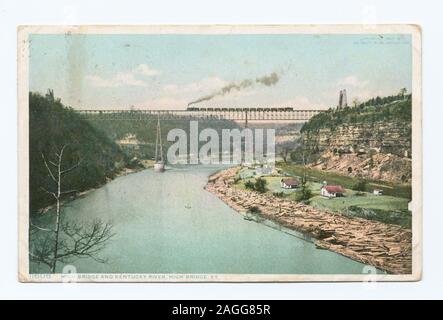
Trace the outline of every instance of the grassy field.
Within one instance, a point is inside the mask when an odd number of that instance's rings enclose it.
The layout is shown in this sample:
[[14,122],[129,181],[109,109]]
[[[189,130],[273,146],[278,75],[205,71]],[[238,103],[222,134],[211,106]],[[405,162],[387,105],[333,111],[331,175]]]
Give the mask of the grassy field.
[[[320,182],[327,181],[328,184],[339,184],[346,188],[350,189],[360,179],[358,178],[342,175],[336,173],[313,169],[308,168],[306,169],[301,165],[278,163],[278,167],[282,169],[287,175],[302,176],[305,171],[307,176],[310,181]],[[410,199],[412,194],[411,186],[386,182],[364,179],[367,183],[366,190],[364,191],[370,192],[374,189],[383,189],[384,195],[403,198]]]
[[[313,197],[309,200],[309,204],[321,210],[329,210],[349,216],[365,218],[371,220],[375,220],[387,223],[397,224],[409,228],[411,227],[411,214],[408,210],[409,199],[404,197],[388,195],[378,196],[374,195],[370,192],[358,192],[348,187],[354,185],[357,179],[348,177],[339,176],[337,177],[333,174],[321,172],[323,175],[316,174],[312,168],[307,175],[307,185],[313,193]],[[300,189],[284,189],[280,187],[281,176],[269,176],[263,177],[267,182],[267,192],[271,194],[278,193],[282,193],[284,197],[290,200],[295,200],[297,194]],[[331,184],[340,184],[344,186],[346,191],[344,197],[334,198],[330,199],[320,196],[320,191],[323,179],[327,181]],[[254,170],[248,169],[242,169],[238,177],[240,178],[234,187],[242,189],[246,189],[244,183],[247,181],[255,181]],[[303,171],[300,171],[298,167],[294,169],[293,166],[286,166],[282,169],[287,173],[300,173],[290,175],[301,180],[301,175]],[[368,182],[370,191],[375,185]],[[399,192],[402,196],[405,192]]]
[[403,198],[399,198],[388,196],[376,196],[366,193],[360,196],[354,195],[350,195],[349,192],[346,192],[346,196],[339,198],[328,199],[321,196],[316,196],[311,199],[311,204],[317,207],[331,210],[336,211],[343,211],[351,206],[355,206],[368,209],[393,210],[408,210],[408,200]]

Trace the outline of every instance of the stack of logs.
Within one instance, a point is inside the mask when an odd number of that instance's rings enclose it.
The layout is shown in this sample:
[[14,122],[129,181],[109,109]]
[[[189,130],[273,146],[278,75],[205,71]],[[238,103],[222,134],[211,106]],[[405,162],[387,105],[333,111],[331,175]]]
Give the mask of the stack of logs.
[[230,168],[214,175],[209,179],[206,189],[217,196],[238,212],[244,212],[253,207],[257,207],[263,217],[274,221],[286,227],[302,233],[307,236],[312,238],[318,248],[327,249],[338,253],[357,261],[374,266],[392,274],[412,274],[412,234],[411,230],[394,225],[358,218],[347,217],[334,212],[321,211],[308,205],[267,194],[262,194],[252,191],[248,191],[233,187],[235,177],[239,168]]

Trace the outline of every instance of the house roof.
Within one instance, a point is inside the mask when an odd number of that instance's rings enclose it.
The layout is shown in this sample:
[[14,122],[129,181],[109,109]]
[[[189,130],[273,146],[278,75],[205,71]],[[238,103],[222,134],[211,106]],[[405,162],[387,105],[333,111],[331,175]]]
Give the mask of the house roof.
[[322,187],[330,193],[343,193],[345,191],[343,187],[340,185],[327,185]]
[[283,180],[281,181],[287,185],[299,185],[300,183],[297,179],[293,178],[288,178],[286,179],[281,179]]

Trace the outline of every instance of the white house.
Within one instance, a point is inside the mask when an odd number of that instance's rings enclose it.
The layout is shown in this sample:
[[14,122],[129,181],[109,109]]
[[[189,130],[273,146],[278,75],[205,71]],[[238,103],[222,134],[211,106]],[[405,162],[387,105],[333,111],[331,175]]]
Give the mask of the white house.
[[320,193],[321,195],[325,197],[332,198],[338,197],[342,197],[345,191],[343,187],[340,185],[325,185],[321,188]]
[[124,145],[138,145],[142,143],[137,139],[137,138],[135,134],[129,133],[128,133],[121,139],[116,141],[117,144]]
[[281,188],[288,189],[292,189],[297,188],[300,184],[300,183],[297,179],[293,178],[288,178],[284,179],[281,179],[280,183],[281,187]]

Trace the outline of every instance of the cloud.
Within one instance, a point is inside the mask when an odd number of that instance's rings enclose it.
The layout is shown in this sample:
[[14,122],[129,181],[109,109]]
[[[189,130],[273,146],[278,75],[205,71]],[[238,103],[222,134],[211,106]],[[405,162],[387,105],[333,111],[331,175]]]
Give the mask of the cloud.
[[161,109],[165,110],[170,109],[184,109],[184,106],[186,106],[187,99],[171,97],[158,97],[160,98],[155,98],[147,101],[146,105],[150,108],[153,109]]
[[134,71],[139,74],[141,75],[148,76],[153,76],[161,74],[159,73],[161,72],[157,70],[149,67],[148,65],[144,64],[140,64]]
[[85,78],[87,82],[91,85],[95,87],[109,88],[113,88],[126,86],[130,86],[143,87],[148,85],[148,83],[136,76],[152,76],[160,74],[159,71],[151,68],[145,64],[140,64],[132,70],[128,72],[119,72],[115,74],[108,78],[105,78],[98,75],[87,75]]
[[381,89],[367,90],[363,89],[365,90],[357,90],[351,94],[351,100],[349,100],[349,95],[348,98],[348,104],[355,98],[356,98],[361,102],[363,102],[369,99],[374,98],[378,96],[382,97],[387,96],[394,94],[393,92],[388,89]]
[[292,107],[296,109],[310,110],[327,109],[328,107],[327,105],[321,102],[317,101],[313,101],[307,97],[305,96],[297,96],[293,98],[279,103],[275,103],[271,104],[271,107]]
[[147,84],[146,82],[135,78],[133,73],[118,73],[108,79],[106,79],[96,75],[90,75],[86,76],[86,80],[94,87],[112,88],[124,86],[146,86]]
[[369,81],[364,81],[360,80],[357,76],[351,75],[337,81],[338,86],[347,87],[361,88],[367,86],[368,82]]
[[174,95],[191,95],[200,94],[205,92],[209,92],[215,89],[225,85],[227,82],[218,77],[208,77],[201,80],[184,85],[169,84],[164,86],[163,90],[165,94]]

